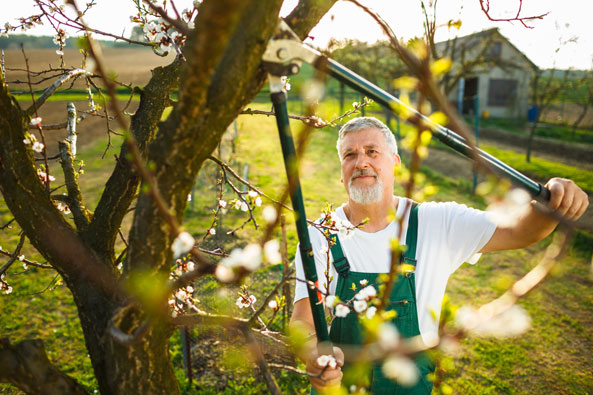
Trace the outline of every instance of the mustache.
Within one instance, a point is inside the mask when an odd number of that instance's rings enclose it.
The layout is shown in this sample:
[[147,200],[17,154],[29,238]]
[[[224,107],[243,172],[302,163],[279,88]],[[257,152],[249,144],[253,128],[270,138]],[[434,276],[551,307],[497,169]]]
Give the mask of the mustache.
[[362,176],[372,176],[376,177],[378,176],[377,173],[372,170],[368,169],[358,169],[360,170],[355,170],[351,176],[349,181],[351,181],[357,177]]

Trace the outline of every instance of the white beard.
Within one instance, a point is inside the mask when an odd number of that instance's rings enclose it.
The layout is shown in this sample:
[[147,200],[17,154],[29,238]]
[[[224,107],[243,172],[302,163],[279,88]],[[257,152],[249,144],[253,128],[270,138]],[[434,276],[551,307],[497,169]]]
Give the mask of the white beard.
[[348,187],[349,195],[350,199],[356,203],[364,205],[374,204],[380,201],[382,197],[383,189],[382,181],[378,178],[376,178],[376,182],[370,186],[355,186],[352,182],[354,178],[364,173],[366,175],[377,175],[370,172],[357,171],[353,173],[348,183]]

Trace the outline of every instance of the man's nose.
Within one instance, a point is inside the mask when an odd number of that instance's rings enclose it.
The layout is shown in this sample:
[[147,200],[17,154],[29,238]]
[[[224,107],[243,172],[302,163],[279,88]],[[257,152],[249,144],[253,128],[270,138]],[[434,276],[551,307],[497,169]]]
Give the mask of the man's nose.
[[361,154],[357,156],[356,164],[355,164],[357,169],[364,169],[369,167],[369,163],[367,155]]

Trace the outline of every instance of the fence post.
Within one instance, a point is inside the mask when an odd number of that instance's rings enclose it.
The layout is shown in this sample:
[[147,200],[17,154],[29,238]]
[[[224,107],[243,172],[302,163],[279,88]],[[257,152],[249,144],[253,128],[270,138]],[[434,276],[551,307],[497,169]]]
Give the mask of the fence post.
[[180,330],[183,358],[184,364],[186,368],[186,375],[191,385],[193,379],[193,375],[191,363],[191,344],[190,340],[189,331],[187,327],[181,327]]
[[[475,142],[475,147],[477,148],[478,147],[479,137],[479,98],[476,94],[474,101],[474,115],[475,119],[474,120]],[[474,164],[473,177],[472,193],[475,194],[476,189],[477,185],[477,173],[475,165]]]
[[[289,272],[289,265],[287,245],[286,225],[285,220],[285,215],[281,214],[280,218],[281,232],[282,237],[281,244],[282,268],[282,280],[285,279]],[[283,285],[282,289],[282,293],[284,297],[285,304],[283,310],[283,328],[285,331],[286,327],[288,318],[291,314],[291,310],[292,302],[290,282],[286,281]]]
[[0,70],[2,74],[2,78],[4,81],[6,77],[5,70],[5,65],[4,50],[0,50],[1,54],[0,66]]

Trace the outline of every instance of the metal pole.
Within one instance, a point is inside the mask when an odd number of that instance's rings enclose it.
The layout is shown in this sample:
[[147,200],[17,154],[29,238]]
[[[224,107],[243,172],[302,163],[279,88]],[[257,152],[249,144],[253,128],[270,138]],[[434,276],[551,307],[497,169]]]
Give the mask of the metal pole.
[[[290,195],[294,212],[299,242],[299,247],[305,275],[307,281],[314,284],[318,287],[318,279],[308,230],[308,226],[299,178],[296,151],[290,129],[286,100],[287,96],[285,91],[274,92],[271,88],[271,98],[276,118],[288,181]],[[323,306],[319,301],[316,288],[308,287],[308,292],[320,354],[331,354],[332,350]]]

